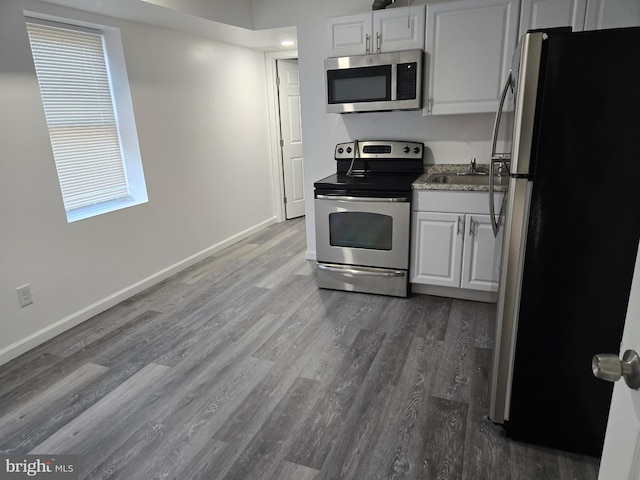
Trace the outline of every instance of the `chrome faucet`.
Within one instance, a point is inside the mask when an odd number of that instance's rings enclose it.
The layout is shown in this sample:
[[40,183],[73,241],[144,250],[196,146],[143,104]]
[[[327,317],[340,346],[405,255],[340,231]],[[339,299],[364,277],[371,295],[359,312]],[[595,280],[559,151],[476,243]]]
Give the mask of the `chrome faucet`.
[[508,176],[509,174],[509,165],[508,161],[504,161],[500,162],[497,175],[500,176]]
[[353,168],[355,160],[359,157],[359,140],[355,138],[354,143],[354,147],[352,159],[346,175],[350,177],[353,177]]
[[476,159],[475,157],[471,159],[470,172],[473,173],[477,173],[477,168]]

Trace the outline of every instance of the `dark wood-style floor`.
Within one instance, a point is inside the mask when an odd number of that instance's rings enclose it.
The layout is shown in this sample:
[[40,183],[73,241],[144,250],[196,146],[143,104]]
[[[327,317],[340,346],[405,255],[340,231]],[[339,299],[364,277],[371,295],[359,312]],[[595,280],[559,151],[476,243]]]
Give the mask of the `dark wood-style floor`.
[[598,460],[512,442],[487,419],[488,379],[493,343],[494,305],[419,295],[404,299],[317,289],[312,263],[304,260],[305,243],[304,220],[295,220],[272,227],[217,254],[0,367],[0,453],[78,454],[80,479],[204,479],[208,480],[433,479],[557,479],[596,480]]

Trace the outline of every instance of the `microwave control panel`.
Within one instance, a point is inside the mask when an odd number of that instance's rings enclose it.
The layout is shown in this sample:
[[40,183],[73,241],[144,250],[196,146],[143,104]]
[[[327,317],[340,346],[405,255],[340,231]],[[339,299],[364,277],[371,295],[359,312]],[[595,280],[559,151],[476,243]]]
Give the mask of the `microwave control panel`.
[[414,63],[405,63],[397,65],[397,100],[409,100],[416,99],[417,93],[417,63],[413,62]]

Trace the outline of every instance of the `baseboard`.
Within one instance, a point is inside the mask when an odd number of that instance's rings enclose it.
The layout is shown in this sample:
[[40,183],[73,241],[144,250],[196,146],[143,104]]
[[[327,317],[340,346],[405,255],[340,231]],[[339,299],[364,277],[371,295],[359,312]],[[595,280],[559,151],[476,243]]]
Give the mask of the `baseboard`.
[[418,284],[410,284],[412,293],[424,294],[438,296],[468,300],[490,303],[497,303],[497,292],[488,292],[457,288]]
[[6,363],[64,332],[129,298],[183,270],[193,265],[207,257],[276,223],[276,216],[273,217],[193,255],[182,260],[139,281],[42,329],[0,350],[0,366]]

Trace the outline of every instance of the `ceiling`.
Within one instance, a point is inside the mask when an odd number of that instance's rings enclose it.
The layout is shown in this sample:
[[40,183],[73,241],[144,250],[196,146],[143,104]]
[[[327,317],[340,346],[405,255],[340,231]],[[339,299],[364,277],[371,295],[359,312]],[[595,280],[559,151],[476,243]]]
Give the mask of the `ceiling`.
[[[218,22],[203,17],[180,11],[175,8],[157,4],[147,0],[41,0],[48,3],[132,21],[150,24],[167,28],[249,48],[267,51],[293,49],[297,48],[297,32],[296,27],[285,27],[261,30],[254,30]],[[282,41],[293,41],[295,45],[281,46]]]

